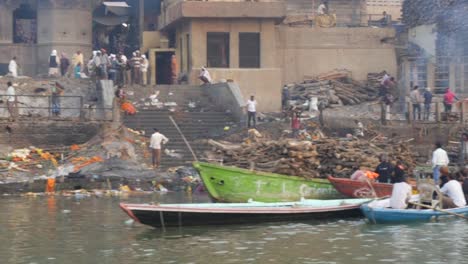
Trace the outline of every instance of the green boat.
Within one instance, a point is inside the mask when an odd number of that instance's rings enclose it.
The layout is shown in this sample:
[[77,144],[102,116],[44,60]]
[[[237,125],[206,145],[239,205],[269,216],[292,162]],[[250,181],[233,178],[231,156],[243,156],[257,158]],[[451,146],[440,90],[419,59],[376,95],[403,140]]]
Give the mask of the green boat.
[[247,202],[250,200],[261,202],[279,202],[298,201],[302,198],[309,199],[333,199],[342,198],[343,196],[337,192],[328,180],[324,179],[305,179],[301,177],[293,176],[287,176],[278,174],[256,171],[201,162],[195,162],[194,167],[199,171],[205,187],[213,199],[220,202],[238,203]]

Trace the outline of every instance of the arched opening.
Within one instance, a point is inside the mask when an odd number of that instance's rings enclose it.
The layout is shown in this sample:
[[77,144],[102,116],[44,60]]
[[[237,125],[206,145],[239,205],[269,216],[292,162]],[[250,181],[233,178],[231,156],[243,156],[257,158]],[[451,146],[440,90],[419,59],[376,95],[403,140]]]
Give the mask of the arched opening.
[[28,3],[22,3],[18,8],[14,10],[13,15],[13,39],[14,43],[36,44],[37,40],[37,13],[35,9]]

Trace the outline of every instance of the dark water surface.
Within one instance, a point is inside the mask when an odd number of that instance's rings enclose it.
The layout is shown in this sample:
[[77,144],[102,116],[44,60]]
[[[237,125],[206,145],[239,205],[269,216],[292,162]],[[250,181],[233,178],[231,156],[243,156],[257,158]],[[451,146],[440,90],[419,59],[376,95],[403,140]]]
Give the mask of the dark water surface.
[[89,197],[80,199],[63,197],[8,197],[0,198],[0,263],[200,263],[468,263],[468,221],[454,219],[443,222],[406,225],[371,225],[360,219],[312,221],[296,223],[273,223],[257,225],[177,228],[167,229],[166,232],[137,224],[129,224],[129,218],[118,206],[119,202],[143,202],[158,201],[162,203],[187,202],[207,202],[208,198],[201,196],[188,196],[182,193],[171,193],[162,195],[124,198],[110,197]]

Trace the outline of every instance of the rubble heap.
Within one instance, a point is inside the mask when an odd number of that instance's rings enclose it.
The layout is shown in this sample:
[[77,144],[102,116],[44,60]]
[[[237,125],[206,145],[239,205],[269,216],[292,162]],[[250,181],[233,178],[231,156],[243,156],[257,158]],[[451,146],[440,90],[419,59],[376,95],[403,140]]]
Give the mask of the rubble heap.
[[307,105],[308,100],[314,97],[318,98],[318,101],[323,101],[327,105],[355,105],[370,101],[375,101],[378,97],[380,85],[380,80],[384,75],[381,73],[369,73],[367,83],[363,83],[355,80],[350,77],[350,72],[343,70],[335,71],[305,80],[299,84],[289,84],[291,99],[295,101],[294,105],[296,106]]
[[256,142],[239,144],[210,140],[209,143],[215,150],[207,155],[211,159],[217,155],[222,156],[225,165],[289,175],[294,175],[309,178],[323,178],[330,174],[336,177],[350,177],[353,172],[359,168],[373,170],[378,166],[380,154],[387,154],[392,161],[400,160],[407,168],[412,169],[415,164],[407,144],[387,140],[383,142],[372,142],[368,140],[360,140],[329,138],[323,138],[312,141],[301,141],[293,139],[267,140],[260,140]]

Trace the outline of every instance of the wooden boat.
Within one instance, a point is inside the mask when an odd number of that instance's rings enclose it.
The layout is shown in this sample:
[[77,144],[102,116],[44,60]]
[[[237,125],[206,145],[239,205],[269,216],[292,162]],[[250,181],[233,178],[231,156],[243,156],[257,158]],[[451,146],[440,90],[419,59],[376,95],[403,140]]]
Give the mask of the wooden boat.
[[299,202],[267,203],[256,202],[246,203],[233,203],[229,204],[223,203],[183,204],[131,204],[121,203],[120,206],[127,214],[137,222],[155,227],[188,226],[237,224],[282,221],[292,221],[312,219],[320,219],[332,217],[348,217],[360,215],[359,207],[370,199],[341,199],[339,200],[303,200]]
[[370,223],[378,224],[385,223],[399,223],[421,221],[429,221],[433,219],[447,218],[448,217],[456,218],[457,217],[448,213],[452,213],[464,215],[468,215],[468,206],[459,208],[449,209],[444,209],[447,213],[431,209],[393,209],[381,205],[383,204],[385,205],[385,201],[373,201],[373,202],[361,205],[361,210]]
[[[384,197],[391,196],[393,188],[393,184],[354,180],[342,178],[336,178],[328,175],[328,179],[337,191],[346,197],[353,198],[380,198]],[[410,181],[410,185],[412,185],[414,194],[417,193],[416,181]]]
[[309,199],[334,199],[342,197],[326,179],[306,179],[301,177],[280,175],[272,173],[262,172],[201,162],[195,162],[194,167],[199,171],[204,184],[211,197],[216,201],[233,203],[238,202],[246,202],[251,199],[256,201],[265,202],[276,202],[297,201],[302,198]]
[[346,197],[360,198],[367,197],[369,198],[374,197],[383,197],[392,195],[393,186],[392,184],[372,182],[368,181],[361,181],[342,178],[336,178],[328,175],[328,179],[338,192],[342,194]]

